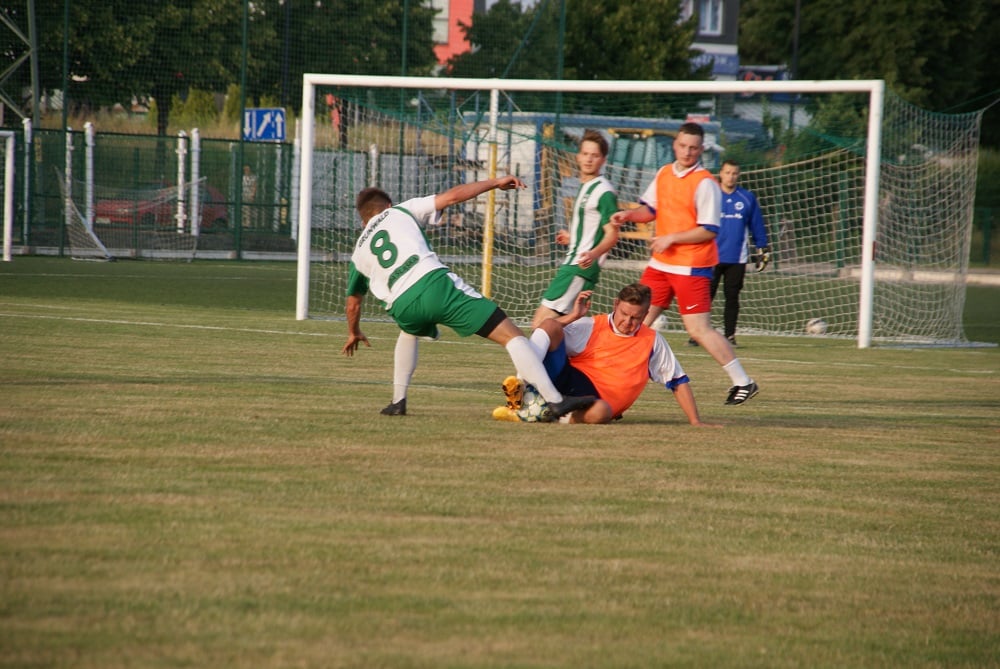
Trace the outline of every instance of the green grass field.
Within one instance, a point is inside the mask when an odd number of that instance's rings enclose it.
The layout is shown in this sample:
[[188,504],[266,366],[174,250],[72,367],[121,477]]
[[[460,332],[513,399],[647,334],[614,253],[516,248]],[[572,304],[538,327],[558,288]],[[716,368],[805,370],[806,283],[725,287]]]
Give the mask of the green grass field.
[[[1000,659],[1000,347],[858,350],[852,341],[741,336],[740,357],[763,391],[744,407],[722,406],[729,380],[703,351],[684,347],[682,334],[667,335],[691,378],[703,417],[722,429],[692,429],[667,391],[653,385],[620,423],[598,426],[496,423],[489,418],[510,365],[504,351],[491,343],[446,332],[443,341],[423,346],[406,418],[382,418],[377,411],[389,401],[395,328],[385,323],[365,324],[372,346],[351,360],[339,355],[345,334],[342,321],[294,321],[295,268],[280,263],[90,263],[48,258],[19,258],[0,267],[0,384],[0,667],[334,667],[998,667]],[[967,299],[966,332],[973,341],[1000,342],[1000,288],[973,287]]]

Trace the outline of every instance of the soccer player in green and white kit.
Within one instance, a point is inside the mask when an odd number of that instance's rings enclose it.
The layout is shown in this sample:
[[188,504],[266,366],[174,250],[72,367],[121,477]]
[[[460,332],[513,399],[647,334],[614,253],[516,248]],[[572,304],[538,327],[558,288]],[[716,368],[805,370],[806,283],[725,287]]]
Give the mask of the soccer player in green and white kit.
[[583,290],[592,290],[596,287],[602,266],[610,250],[618,241],[618,228],[608,222],[618,208],[617,199],[611,184],[601,173],[609,150],[608,142],[598,131],[588,129],[583,134],[576,157],[581,185],[569,217],[568,229],[560,229],[556,236],[556,243],[568,246],[568,251],[554,278],[545,292],[533,318],[532,327],[537,328],[546,319],[562,316],[572,311],[577,297]]
[[553,420],[574,410],[589,407],[597,398],[563,396],[555,387],[546,372],[540,357],[523,333],[494,302],[481,295],[445,266],[430,248],[422,228],[438,221],[444,208],[476,197],[490,190],[524,188],[524,183],[512,175],[456,186],[439,194],[412,199],[393,206],[389,195],[378,188],[365,188],[357,195],[356,208],[365,226],[355,246],[350,265],[346,307],[348,338],[342,350],[344,355],[351,357],[362,342],[370,347],[369,341],[360,329],[360,315],[364,295],[370,292],[381,301],[401,330],[394,351],[394,388],[392,402],[380,412],[385,415],[405,415],[408,387],[417,363],[419,338],[438,338],[438,324],[449,326],[461,336],[477,334],[505,347],[520,377],[534,386],[550,406]]

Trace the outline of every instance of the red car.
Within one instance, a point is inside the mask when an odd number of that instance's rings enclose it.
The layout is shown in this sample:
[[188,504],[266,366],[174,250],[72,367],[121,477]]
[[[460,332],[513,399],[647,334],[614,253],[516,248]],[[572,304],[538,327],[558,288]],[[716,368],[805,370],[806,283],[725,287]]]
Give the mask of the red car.
[[[117,198],[100,199],[95,202],[95,215],[95,224],[140,225],[146,227],[168,227],[176,225],[177,202],[176,186],[164,185],[141,190],[123,191]],[[225,198],[216,188],[207,185],[200,188],[200,226],[201,230],[224,229],[228,226],[228,209]],[[190,215],[190,200],[185,205],[186,213]],[[186,195],[190,198],[190,190]]]

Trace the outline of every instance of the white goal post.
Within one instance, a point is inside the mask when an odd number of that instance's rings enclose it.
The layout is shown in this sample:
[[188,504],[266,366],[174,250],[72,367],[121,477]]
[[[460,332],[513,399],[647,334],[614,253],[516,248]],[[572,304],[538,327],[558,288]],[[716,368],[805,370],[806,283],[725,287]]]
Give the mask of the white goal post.
[[[812,315],[843,324],[831,327],[827,336],[855,337],[859,348],[871,347],[873,338],[928,343],[955,343],[964,340],[961,323],[945,322],[940,332],[911,334],[894,322],[886,324],[890,331],[876,333],[876,265],[886,244],[879,240],[880,215],[907,198],[908,189],[934,190],[935,183],[912,180],[913,157],[901,156],[898,162],[906,175],[902,186],[894,186],[891,202],[882,192],[885,85],[882,80],[820,81],[572,81],[472,79],[305,74],[298,137],[300,152],[298,206],[298,262],[296,318],[302,320],[324,312],[333,317],[343,303],[342,286],[334,276],[346,272],[350,241],[358,232],[352,201],[359,187],[377,184],[389,191],[396,201],[440,191],[426,184],[426,176],[441,166],[441,179],[474,180],[522,168],[524,181],[548,179],[547,170],[569,183],[573,162],[558,157],[568,152],[558,147],[562,137],[549,135],[551,123],[528,138],[536,159],[532,167],[514,166],[515,143],[523,139],[514,128],[531,116],[511,100],[517,94],[556,95],[551,111],[559,128],[561,113],[570,138],[575,120],[618,127],[610,132],[646,140],[670,130],[659,130],[666,112],[647,118],[641,130],[620,130],[637,122],[637,112],[612,119],[596,112],[598,102],[657,96],[686,96],[688,119],[697,100],[764,99],[764,120],[757,126],[780,126],[785,111],[768,110],[768,100],[783,96],[791,101],[787,130],[796,130],[810,96],[849,94],[864,100],[863,137],[849,147],[837,147],[838,139],[829,140],[833,150],[808,160],[782,159],[778,139],[767,153],[770,164],[745,165],[742,184],[757,192],[769,221],[774,266],[761,275],[748,276],[747,312],[754,311],[754,279],[759,276],[806,284],[801,278],[825,273],[815,267],[832,267],[830,282],[836,281],[840,306],[826,306],[835,299],[825,293],[803,294],[792,299],[780,290],[755,302],[761,311],[789,310],[788,318],[776,325],[748,317],[750,331],[765,334],[803,334],[802,324]],[[482,270],[484,294],[491,295],[521,325],[531,318],[491,291],[491,271],[506,264],[517,265],[522,276],[541,271],[549,279],[560,259],[541,234],[533,233],[530,258],[513,251],[494,255],[493,234],[501,215],[513,221],[499,228],[520,239],[526,224],[538,228],[542,209],[560,213],[559,187],[542,193],[538,186],[532,199],[494,201],[492,192],[483,212],[476,210],[449,221],[442,249],[432,245],[449,265],[454,258],[469,259],[457,244],[466,236],[476,240],[468,249],[477,256],[468,263]],[[838,168],[852,181],[852,196],[823,193],[816,199],[842,219],[858,218],[860,225],[846,233],[833,227],[817,234],[817,243],[835,247],[841,258],[834,262],[811,262],[805,257],[803,231],[816,209],[789,212],[797,201],[811,198],[812,177],[821,170],[826,181],[837,178]],[[957,221],[948,229],[962,237],[971,233],[971,201],[967,196],[968,135],[973,134],[978,147],[978,119],[971,120],[974,133],[962,130],[957,159],[934,146],[926,149],[925,159],[940,172],[961,161],[963,170],[956,192]],[[426,102],[431,95],[441,100],[458,95],[482,95],[475,109],[441,111]],[[632,171],[623,155],[609,155],[606,169],[647,184],[654,172]],[[884,281],[919,284],[920,258],[912,265],[900,268],[893,260]],[[964,303],[964,273],[967,269],[967,258],[948,258],[945,284],[963,282],[959,302]],[[718,157],[729,157],[738,134],[722,125],[711,141],[720,142]],[[639,254],[614,265],[628,281],[637,279],[642,265]],[[519,286],[517,293],[527,293],[533,308],[545,287],[543,283]],[[428,136],[443,137],[446,148],[437,156],[428,147]],[[941,320],[954,321],[954,296],[932,299],[950,304]],[[911,132],[904,141],[921,148],[921,135]],[[839,168],[838,152],[850,155],[850,167]],[[563,108],[561,96],[576,97],[577,106]],[[398,134],[398,140],[375,139],[376,128],[387,135]],[[324,203],[313,201],[317,188],[324,189]],[[410,184],[410,172],[414,182],[428,189],[417,193]],[[467,280],[475,278],[471,268],[459,271]],[[631,199],[624,189],[618,193],[620,202]],[[324,240],[343,237],[336,247]],[[915,303],[928,300],[919,293],[912,298]],[[710,112],[703,117],[709,125],[715,121]],[[474,129],[469,123],[473,116],[481,121]],[[398,105],[385,103],[398,93]],[[315,307],[317,298],[331,306]],[[854,298],[844,298],[843,291],[853,291]],[[899,312],[914,311],[904,304]],[[901,237],[920,233],[906,230]],[[956,179],[950,172],[940,179]],[[507,107],[498,109],[501,96]],[[962,248],[948,255],[959,257]],[[354,103],[341,105],[348,96]]]

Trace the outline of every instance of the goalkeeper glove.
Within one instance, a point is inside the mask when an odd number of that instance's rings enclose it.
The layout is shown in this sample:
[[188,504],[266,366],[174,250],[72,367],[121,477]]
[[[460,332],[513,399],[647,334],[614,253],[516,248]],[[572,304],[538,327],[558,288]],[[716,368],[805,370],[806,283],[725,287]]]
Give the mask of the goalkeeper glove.
[[756,272],[762,272],[770,262],[770,252],[767,247],[763,247],[756,250],[756,252],[751,255],[750,258],[754,263]]

